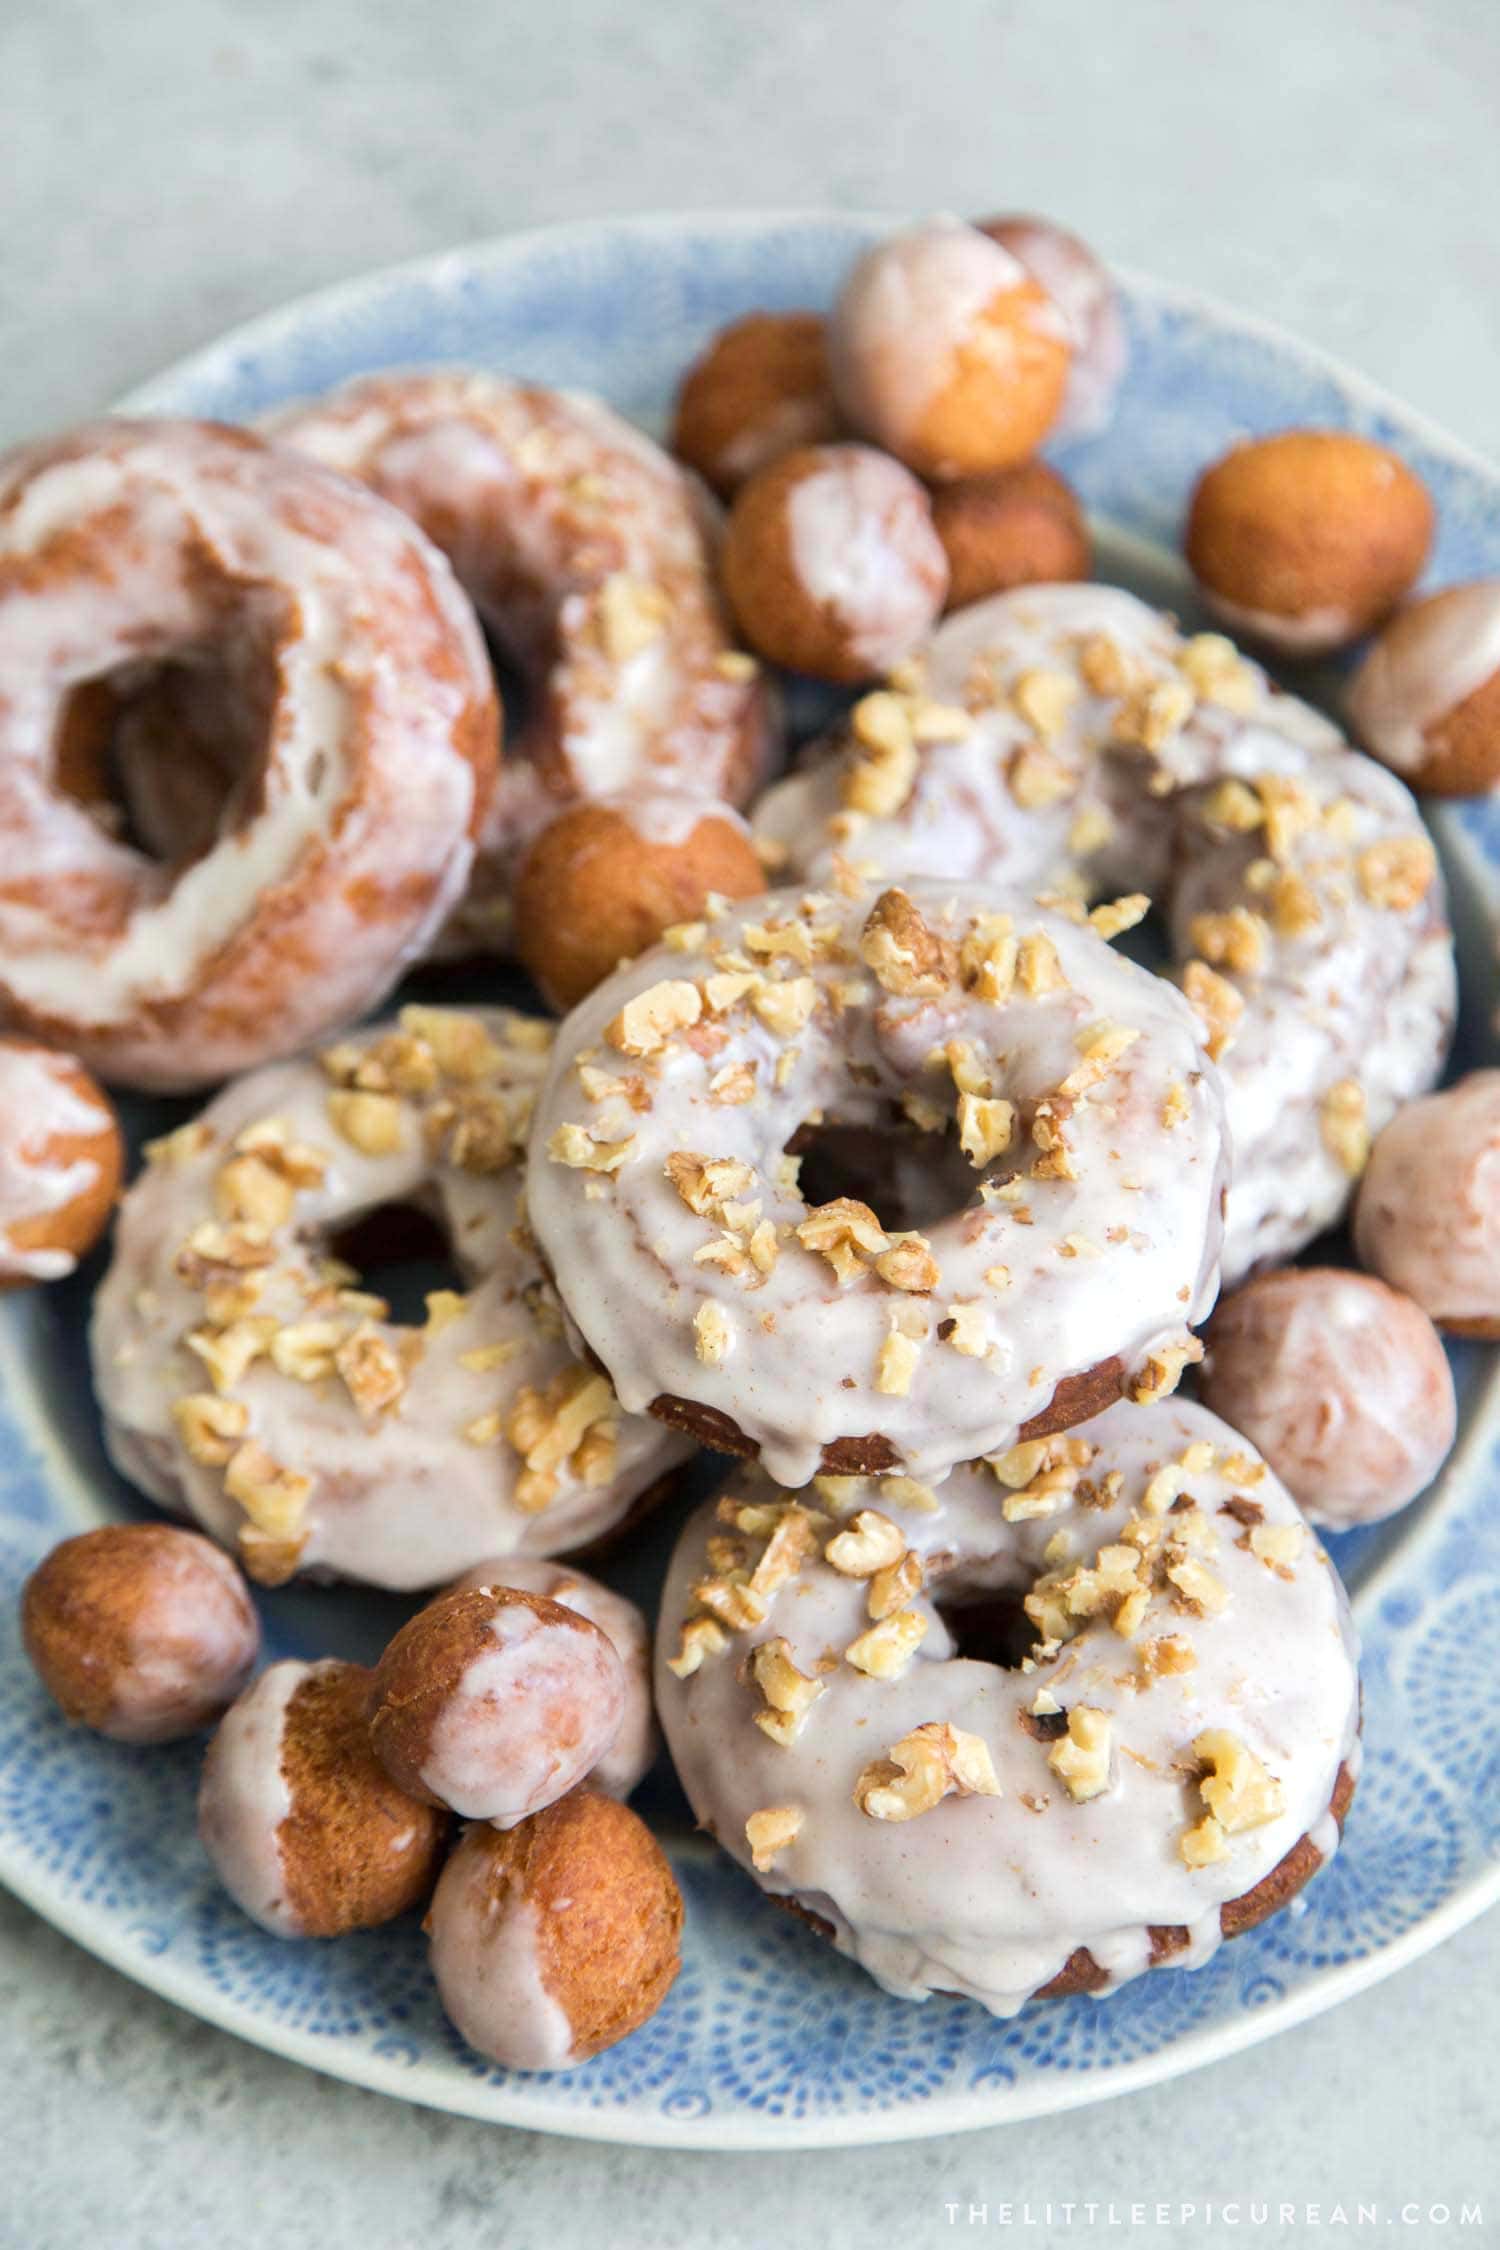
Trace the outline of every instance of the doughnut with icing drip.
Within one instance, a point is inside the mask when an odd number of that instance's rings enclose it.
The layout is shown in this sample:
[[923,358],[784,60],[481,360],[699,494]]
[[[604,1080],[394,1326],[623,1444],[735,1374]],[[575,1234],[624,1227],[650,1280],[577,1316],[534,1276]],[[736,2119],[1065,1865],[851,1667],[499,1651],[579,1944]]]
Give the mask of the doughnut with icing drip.
[[[1098,934],[1015,893],[926,880],[902,890],[769,894],[659,947],[606,982],[566,1019],[534,1117],[528,1190],[530,1220],[575,1328],[632,1413],[649,1409],[732,1451],[758,1449],[771,1475],[793,1487],[822,1467],[937,1474],[1043,1420],[1075,1420],[1129,1385],[1145,1397],[1169,1387],[1196,1348],[1186,1333],[1215,1295],[1226,1149],[1218,1084],[1182,995],[1110,950]],[[891,1227],[860,1197],[804,1193],[793,1149],[830,1127],[907,1140],[942,1214],[924,1228]]]
[[[394,509],[247,434],[199,423],[107,421],[13,451],[0,461],[0,823],[11,846],[0,879],[0,1002],[14,1027],[75,1050],[106,1077],[155,1088],[197,1087],[302,1045],[378,1002],[462,893],[497,754],[494,694],[480,633],[445,561]],[[57,767],[76,690],[160,670],[216,665],[255,680],[265,707],[219,796],[213,831],[185,859],[155,863],[68,793]],[[164,743],[166,756],[194,757],[192,736]]]
[[1456,1006],[1453,949],[1435,855],[1410,794],[1307,706],[1280,693],[1218,634],[1184,638],[1167,618],[1115,587],[1071,585],[1018,589],[953,616],[890,690],[864,699],[830,753],[768,792],[755,812],[757,836],[789,877],[827,882],[843,867],[886,881],[939,873],[1089,896],[1152,894],[1165,911],[1169,943],[1224,1079],[1235,1158],[1224,1260],[1226,1281],[1291,1255],[1344,1210],[1374,1131],[1438,1076]]
[[1351,725],[1361,744],[1420,791],[1449,795],[1481,794],[1500,779],[1500,579],[1449,587],[1404,607],[1381,630],[1350,684],[1346,705]]
[[114,1114],[102,1092],[71,1057],[12,1039],[0,1038],[0,1290],[67,1276],[101,1233],[118,1191],[122,1165],[122,1144]]
[[1500,1341],[1500,1069],[1471,1072],[1455,1084],[1401,1109],[1377,1137],[1353,1214],[1355,1247],[1361,1262],[1416,1301],[1437,1324],[1453,1333]]
[[665,1586],[658,1634],[657,1707],[694,1815],[773,1897],[796,1907],[898,1997],[959,1992],[1006,2016],[1037,1995],[1113,1987],[1167,1958],[1200,1966],[1222,1939],[1284,1903],[1332,1852],[1358,1768],[1359,1697],[1353,1632],[1339,1579],[1282,1486],[1235,1433],[1201,1408],[1175,1399],[1142,1412],[1124,1402],[1070,1432],[958,1470],[934,1491],[903,1480],[823,1480],[795,1495],[742,1479],[686,1526]]
[[[312,1059],[276,1066],[231,1085],[200,1118],[160,1143],[123,1204],[112,1266],[97,1294],[92,1333],[95,1383],[115,1464],[161,1504],[192,1515],[268,1583],[306,1569],[399,1589],[431,1586],[507,1549],[535,1554],[573,1548],[608,1528],[686,1449],[656,1424],[622,1417],[605,1378],[569,1353],[558,1310],[520,1220],[524,1176],[519,1144],[544,1063],[547,1027],[503,1011],[411,1010]],[[331,1253],[345,1232],[371,1212],[415,1205],[439,1223],[464,1286],[429,1294],[425,1325],[403,1323]]]

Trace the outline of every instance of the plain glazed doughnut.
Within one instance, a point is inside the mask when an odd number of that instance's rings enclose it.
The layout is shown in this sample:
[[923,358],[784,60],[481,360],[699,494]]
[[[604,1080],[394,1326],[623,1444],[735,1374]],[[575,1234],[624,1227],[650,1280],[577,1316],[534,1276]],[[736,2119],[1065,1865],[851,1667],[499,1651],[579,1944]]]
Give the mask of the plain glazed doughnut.
[[1290,1268],[1270,1270],[1219,1302],[1205,1335],[1206,1356],[1198,1383],[1205,1405],[1253,1442],[1313,1523],[1335,1531],[1381,1520],[1407,1504],[1431,1483],[1454,1443],[1457,1416],[1453,1381],[1440,1339],[1428,1317],[1413,1300],[1369,1276],[1331,1268]]
[[397,1787],[373,1753],[365,1718],[372,1675],[361,1666],[331,1659],[313,1663],[285,1659],[264,1672],[227,1713],[207,1750],[198,1800],[198,1831],[222,1884],[245,1913],[274,1935],[285,1938],[328,1938],[384,1923],[422,1903],[433,1885],[450,1825],[447,1815]]
[[70,1056],[0,1036],[0,1292],[31,1282],[59,1279],[71,1273],[102,1232],[118,1193],[124,1151],[114,1111],[94,1081]]
[[509,1832],[478,1823],[468,1828],[442,1874],[425,1925],[431,1938],[431,1962],[443,2006],[462,2037],[479,2052],[515,2070],[567,2070],[625,2038],[658,2010],[679,1971],[683,1901],[668,1861],[650,1831],[628,1808],[591,1790],[578,1790]]
[[978,230],[1016,257],[1053,300],[1066,324],[1072,355],[1063,407],[1054,431],[1059,439],[1091,437],[1107,424],[1128,363],[1129,347],[1118,295],[1108,269],[1081,238],[1056,223],[1036,215],[1016,214],[978,221]]
[[1029,587],[955,614],[886,691],[862,699],[827,754],[767,793],[755,811],[757,838],[788,880],[833,881],[844,866],[884,881],[934,873],[1076,895],[1074,899],[1153,896],[1169,923],[1168,944],[1224,1078],[1235,1157],[1223,1270],[1231,1285],[1257,1265],[1286,1260],[1344,1210],[1374,1132],[1439,1075],[1456,1005],[1453,948],[1435,855],[1410,793],[1307,706],[1279,692],[1219,634],[1183,637],[1168,619],[1115,587]]
[[1383,627],[1349,685],[1346,710],[1358,741],[1419,791],[1447,796],[1481,794],[1500,781],[1500,579],[1451,587],[1405,606]]
[[1398,1111],[1375,1141],[1355,1209],[1354,1239],[1360,1262],[1413,1299],[1442,1329],[1483,1339],[1500,1339],[1500,1070],[1482,1070]]
[[744,315],[717,332],[683,378],[676,397],[670,449],[727,501],[751,475],[794,448],[828,442],[841,434],[841,423],[827,373],[826,322],[813,311],[760,312]]
[[513,906],[515,951],[548,1003],[564,1014],[620,964],[646,950],[670,928],[695,921],[715,895],[738,900],[763,891],[766,879],[746,824],[732,808],[693,796],[655,792],[582,802],[561,811],[532,842],[516,871]]
[[657,1707],[696,1820],[778,1900],[795,1907],[898,1997],[959,1992],[1006,2016],[1037,1995],[1111,1988],[1166,1959],[1198,1967],[1221,1941],[1284,1904],[1334,1851],[1359,1762],[1356,1644],[1341,1583],[1283,1487],[1240,1437],[1200,1407],[1174,1400],[1142,1412],[1124,1403],[1068,1433],[956,1471],[937,1489],[826,1479],[795,1495],[741,1479],[686,1526],[664,1589],[658,1634]]
[[658,1749],[651,1684],[650,1636],[645,1617],[635,1604],[569,1563],[538,1557],[509,1556],[475,1566],[458,1580],[454,1589],[503,1586],[543,1597],[575,1612],[600,1629],[611,1642],[623,1668],[625,1692],[623,1712],[614,1741],[588,1772],[589,1787],[618,1798],[629,1798],[654,1761]]
[[260,1647],[259,1621],[242,1577],[231,1561],[208,1540],[174,1526],[141,1523],[108,1525],[59,1543],[26,1581],[21,1604],[22,1635],[29,1659],[66,1718],[119,1742],[160,1743],[191,1735],[215,1719],[238,1694],[255,1663]]
[[[300,1046],[376,1004],[464,890],[496,759],[496,706],[481,636],[444,560],[394,509],[245,433],[197,423],[105,421],[0,458],[0,821],[10,848],[0,879],[0,1001],[13,1027],[73,1050],[106,1077],[159,1089],[196,1087]],[[254,676],[265,709],[205,849],[185,863],[157,864],[103,826],[63,785],[52,764],[76,687],[160,666],[213,666]]]
[[417,522],[446,554],[492,635],[525,677],[532,708],[503,771],[459,935],[482,945],[504,934],[507,875],[515,852],[564,802],[659,787],[742,804],[763,781],[773,746],[768,695],[754,665],[728,639],[713,582],[711,505],[669,455],[597,400],[518,384],[475,371],[372,376],[270,420],[274,440],[368,483]]
[[[1062,915],[1005,892],[926,880],[904,892],[780,893],[721,914],[696,945],[657,949],[604,984],[566,1020],[534,1118],[528,1190],[531,1223],[575,1328],[630,1412],[653,1411],[727,1451],[759,1451],[770,1473],[790,1488],[819,1469],[899,1468],[924,1478],[1015,1439],[1024,1426],[1077,1419],[1129,1385],[1142,1398],[1167,1390],[1198,1349],[1187,1333],[1216,1293],[1225,1150],[1218,1085],[1183,997]],[[906,1142],[935,1197],[935,1223],[893,1230],[859,1197],[806,1198],[798,1181],[802,1135],[838,1126]]]
[[[197,1119],[158,1144],[122,1207],[112,1265],[96,1296],[91,1340],[95,1384],[115,1465],[162,1505],[192,1515],[266,1583],[305,1569],[398,1589],[432,1586],[505,1549],[548,1554],[580,1545],[613,1524],[686,1450],[651,1422],[622,1419],[605,1378],[570,1355],[558,1309],[520,1221],[524,1180],[519,1146],[546,1054],[547,1026],[506,1012],[411,1008],[311,1059],[277,1066],[234,1083]],[[464,1286],[431,1291],[424,1325],[403,1323],[335,1253],[342,1236],[372,1212],[413,1205],[437,1223]]]
[[504,1586],[453,1588],[430,1603],[395,1634],[376,1667],[369,1705],[370,1740],[378,1758],[402,1788],[422,1800],[506,1829],[540,1810],[580,1783],[612,1745],[625,1713],[624,1671],[610,1638],[580,1612],[547,1598]]

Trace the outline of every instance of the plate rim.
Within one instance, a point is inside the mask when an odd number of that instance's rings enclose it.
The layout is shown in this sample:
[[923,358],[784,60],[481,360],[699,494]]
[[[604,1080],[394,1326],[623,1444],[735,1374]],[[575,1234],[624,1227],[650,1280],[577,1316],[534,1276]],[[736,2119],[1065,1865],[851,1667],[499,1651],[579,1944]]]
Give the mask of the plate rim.
[[[922,2139],[1025,2121],[1133,2093],[1227,2058],[1327,2011],[1413,1963],[1500,1900],[1500,1862],[1492,1864],[1387,1945],[1332,1968],[1269,2006],[1200,2027],[1131,2061],[1012,2086],[999,2105],[992,2090],[952,2090],[908,2112],[871,2106],[846,2113],[774,2118],[713,2111],[698,2120],[631,2105],[597,2110],[552,2104],[547,2081],[437,2078],[356,2047],[342,2051],[315,2032],[267,2020],[208,1985],[191,1962],[132,1948],[127,1929],[89,1903],[58,1896],[14,1851],[0,1828],[0,1882],[48,1924],[110,1968],[195,2018],[317,2074],[439,2112],[574,2139],[721,2153],[843,2147]],[[207,379],[227,358],[274,350],[309,321],[338,323],[394,289],[432,286],[606,237],[652,241],[691,233],[720,240],[815,228],[888,229],[908,222],[910,214],[861,208],[791,205],[644,212],[563,220],[492,235],[371,268],[299,294],[235,324],[141,381],[101,411],[107,414],[164,413],[167,389]],[[1261,342],[1333,383],[1352,406],[1389,417],[1429,449],[1500,490],[1500,465],[1334,353],[1263,316],[1242,310],[1190,285],[1164,281],[1125,262],[1111,267],[1136,300]]]

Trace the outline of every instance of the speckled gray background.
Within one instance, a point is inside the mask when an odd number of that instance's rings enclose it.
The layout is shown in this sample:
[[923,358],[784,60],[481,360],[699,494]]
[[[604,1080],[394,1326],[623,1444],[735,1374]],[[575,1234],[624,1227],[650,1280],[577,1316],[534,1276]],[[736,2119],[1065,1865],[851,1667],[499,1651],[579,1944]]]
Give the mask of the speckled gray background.
[[[521,225],[603,211],[827,201],[855,206],[1049,209],[1111,254],[1272,317],[1345,356],[1481,447],[1500,454],[1500,9],[1494,0],[986,0],[644,0],[632,10],[603,0],[364,0],[0,0],[0,440],[85,412],[232,322],[358,269]],[[570,2250],[575,2245],[921,2250],[940,2243],[1306,2245],[1362,2200],[1380,2217],[1333,2238],[1500,2241],[1496,2105],[1500,1916],[1341,2010],[1189,2081],[1060,2119],[953,2140],[819,2156],[696,2158],[563,2143],[426,2115],[305,2074],[241,2046],[134,1990],[0,1897],[0,2250]],[[1239,2227],[1177,2212],[1240,2198]],[[1117,2207],[1068,2224],[1046,2201]],[[1459,2229],[1459,2204],[1483,2201],[1484,2229]]]

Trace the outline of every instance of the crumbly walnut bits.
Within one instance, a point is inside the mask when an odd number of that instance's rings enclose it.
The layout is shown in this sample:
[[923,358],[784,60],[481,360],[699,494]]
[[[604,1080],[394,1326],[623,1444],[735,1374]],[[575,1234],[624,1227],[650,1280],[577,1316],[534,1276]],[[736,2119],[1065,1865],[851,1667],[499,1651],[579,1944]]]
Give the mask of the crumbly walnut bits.
[[589,1484],[605,1483],[612,1472],[618,1409],[608,1380],[595,1370],[579,1364],[562,1369],[543,1390],[528,1384],[519,1391],[504,1419],[484,1417],[464,1432],[472,1443],[496,1442],[501,1434],[525,1464],[513,1492],[516,1504],[528,1513],[541,1513],[556,1496],[564,1469]]
[[881,893],[867,919],[858,944],[861,958],[887,992],[898,997],[936,997],[955,981],[958,968],[957,953],[951,941],[933,930],[905,892],[893,887]]
[[1231,1837],[1275,1820],[1285,1811],[1285,1790],[1240,1737],[1225,1729],[1210,1729],[1198,1734],[1191,1746],[1191,1757],[1196,1771],[1198,1789],[1206,1810],[1201,1820],[1183,1832],[1179,1840],[1181,1857],[1189,1867],[1207,1866],[1228,1856]]
[[787,1805],[763,1808],[751,1814],[746,1821],[745,1832],[755,1870],[761,1873],[769,1872],[780,1855],[793,1844],[803,1828],[805,1816],[801,1808]]
[[999,1797],[1002,1793],[988,1745],[978,1735],[939,1721],[926,1722],[890,1746],[885,1756],[868,1764],[855,1783],[854,1802],[868,1818],[885,1822],[902,1822],[932,1811],[950,1794],[962,1797],[977,1795]]

